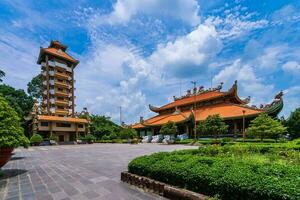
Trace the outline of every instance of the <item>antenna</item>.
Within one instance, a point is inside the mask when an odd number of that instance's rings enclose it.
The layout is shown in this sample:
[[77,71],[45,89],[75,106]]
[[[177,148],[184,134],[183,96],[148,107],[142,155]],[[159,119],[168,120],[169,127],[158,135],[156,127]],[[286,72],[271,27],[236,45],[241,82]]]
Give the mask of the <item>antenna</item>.
[[120,117],[119,121],[120,119],[120,125],[122,125],[122,106],[119,106],[120,111],[119,109],[120,114],[119,112],[120,116],[118,117]]

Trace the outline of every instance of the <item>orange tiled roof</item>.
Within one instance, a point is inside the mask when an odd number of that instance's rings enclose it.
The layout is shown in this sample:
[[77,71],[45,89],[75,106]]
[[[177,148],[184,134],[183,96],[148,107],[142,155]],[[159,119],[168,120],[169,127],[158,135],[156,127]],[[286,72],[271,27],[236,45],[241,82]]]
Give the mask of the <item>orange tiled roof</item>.
[[225,119],[230,118],[242,117],[243,115],[243,109],[245,112],[245,116],[248,116],[257,115],[265,111],[261,110],[255,109],[248,107],[244,107],[240,105],[234,104],[216,104],[218,105],[213,105],[205,107],[203,107],[199,109],[197,109],[196,114],[196,120],[199,121],[205,120],[209,115],[212,115],[219,114],[221,118]]
[[58,56],[59,57],[75,63],[78,63],[78,61],[65,52],[61,50],[51,47],[49,48],[44,48],[43,51],[47,53],[51,54],[55,56]]
[[224,95],[224,93],[219,91],[209,91],[211,92],[206,92],[198,95],[185,98],[181,99],[175,101],[165,105],[159,108],[160,110],[162,109],[166,109],[175,107],[181,105],[190,104],[194,102],[196,100],[197,102],[213,98],[218,97]]
[[[223,104],[212,105],[204,107],[197,109],[196,114],[196,121],[200,121],[204,120],[210,115],[212,115],[219,114],[221,118],[225,119],[236,118],[242,117],[243,113],[243,109],[245,112],[245,116],[250,116],[254,115],[254,116],[264,112],[263,110],[255,109],[248,107],[244,107],[240,105],[234,104],[227,104],[223,103]],[[192,113],[191,109],[190,111],[186,111],[179,113],[181,114],[172,114],[158,115],[147,120],[145,120],[143,124],[139,123],[132,126],[134,128],[142,128],[146,126],[156,126],[164,124],[168,122],[169,121],[177,122],[181,122],[187,119]]]
[[38,118],[38,120],[45,121],[54,121],[69,122],[83,123],[87,123],[89,122],[85,119],[78,118],[68,117],[51,116],[47,115],[39,115]]

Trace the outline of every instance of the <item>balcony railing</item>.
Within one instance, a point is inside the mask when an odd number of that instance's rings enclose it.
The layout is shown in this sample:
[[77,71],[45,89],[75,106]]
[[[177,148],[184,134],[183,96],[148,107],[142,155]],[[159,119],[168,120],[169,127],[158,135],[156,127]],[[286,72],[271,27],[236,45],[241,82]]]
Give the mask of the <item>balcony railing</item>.
[[65,114],[65,115],[69,114],[68,110],[60,109],[56,109],[55,112],[57,114]]
[[63,106],[69,105],[69,101],[63,100],[56,100],[55,103],[57,105],[65,105]]
[[65,83],[57,81],[55,81],[55,85],[66,88],[70,89],[70,84]]
[[57,96],[69,97],[69,94],[66,92],[64,92],[56,90],[55,93]]
[[69,80],[70,76],[69,75],[57,72],[55,74],[56,78],[57,77]]

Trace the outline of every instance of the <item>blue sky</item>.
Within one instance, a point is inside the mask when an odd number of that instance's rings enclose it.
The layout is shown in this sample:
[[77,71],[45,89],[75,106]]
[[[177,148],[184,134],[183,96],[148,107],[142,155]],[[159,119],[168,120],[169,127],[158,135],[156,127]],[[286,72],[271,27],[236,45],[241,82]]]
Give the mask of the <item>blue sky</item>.
[[179,96],[192,87],[191,81],[195,80],[200,85],[207,87],[224,82],[225,91],[238,79],[240,97],[252,96],[251,104],[263,104],[271,102],[275,94],[281,90],[285,93],[284,100],[285,106],[280,115],[288,116],[291,111],[300,106],[300,36],[300,1],[272,0],[259,1],[247,0],[226,1],[222,0],[209,1],[199,0],[131,0],[66,1],[0,0],[0,68],[6,72],[5,83],[24,90],[30,79],[41,71],[36,62],[40,46],[46,47],[50,40],[59,40],[69,47],[69,53],[81,61],[76,70],[76,93],[77,111],[86,106],[92,113],[110,116],[115,121],[119,121],[119,106],[122,106],[123,114],[122,118],[127,123],[137,122],[140,116],[149,116],[153,115],[148,108],[148,104],[159,106],[171,101],[173,95]]

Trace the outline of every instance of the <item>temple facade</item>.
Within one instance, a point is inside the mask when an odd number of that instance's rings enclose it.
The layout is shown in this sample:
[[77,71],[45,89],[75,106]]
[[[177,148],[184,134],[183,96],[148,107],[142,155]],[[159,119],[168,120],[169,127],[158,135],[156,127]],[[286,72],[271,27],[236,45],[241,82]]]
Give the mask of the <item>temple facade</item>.
[[144,119],[140,116],[140,122],[131,126],[138,131],[141,136],[148,135],[154,135],[159,134],[159,131],[162,125],[170,121],[175,122],[178,128],[177,133],[178,134],[188,133],[190,137],[193,137],[194,123],[194,119],[197,122],[204,120],[210,115],[218,114],[229,127],[228,134],[242,134],[249,126],[250,122],[261,113],[266,113],[271,116],[276,117],[283,107],[282,92],[278,93],[270,104],[257,106],[251,105],[253,106],[248,105],[250,101],[250,97],[242,100],[238,95],[237,80],[228,91],[221,91],[223,83],[221,83],[218,87],[205,90],[204,87],[195,88],[187,91],[186,95],[179,97],[173,97],[174,101],[160,107],[149,105],[150,110],[156,113],[156,115],[148,119]]
[[[88,120],[79,118],[75,110],[75,91],[74,68],[78,65],[79,61],[70,56],[66,51],[67,47],[58,41],[51,41],[50,45],[46,48],[41,48],[37,63],[41,65],[42,83],[42,101],[40,104],[36,103],[31,114],[32,124],[32,132],[36,132],[44,136],[44,138],[49,138],[51,134],[58,136],[59,142],[63,142],[76,141],[80,135],[87,133],[88,124]],[[87,110],[83,111],[87,113]]]

